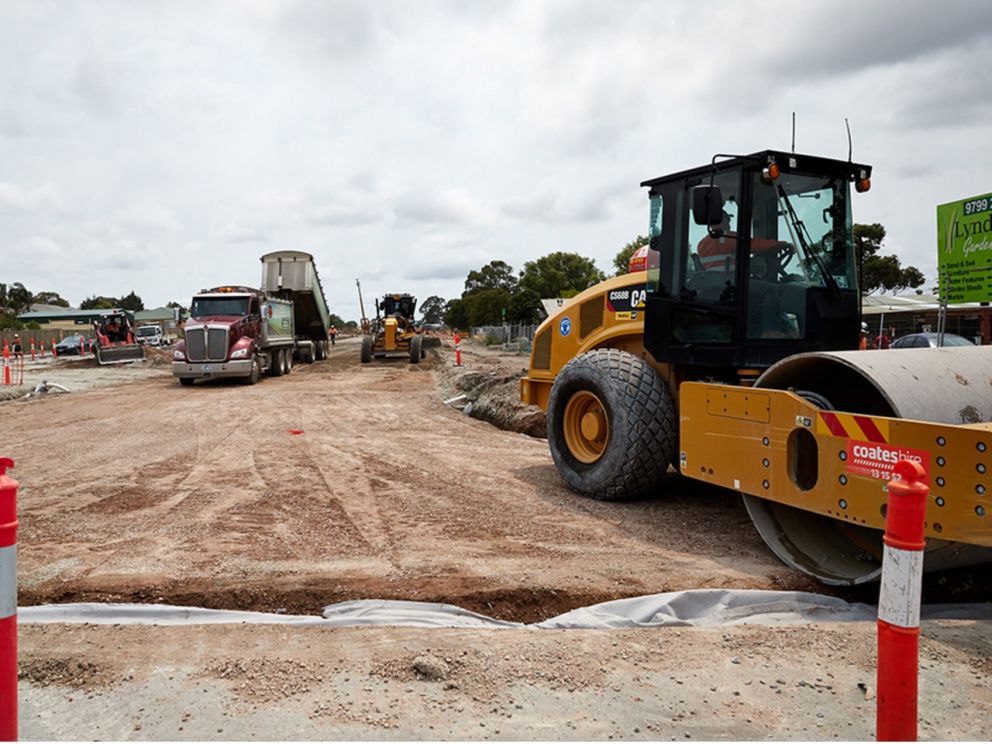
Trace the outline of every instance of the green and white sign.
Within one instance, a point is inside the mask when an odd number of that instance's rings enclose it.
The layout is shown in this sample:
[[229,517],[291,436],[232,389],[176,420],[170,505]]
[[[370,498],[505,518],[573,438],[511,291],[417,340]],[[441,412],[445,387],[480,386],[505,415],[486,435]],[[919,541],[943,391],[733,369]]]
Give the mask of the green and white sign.
[[941,298],[949,304],[988,301],[992,300],[992,194],[988,194],[937,206],[939,291]]

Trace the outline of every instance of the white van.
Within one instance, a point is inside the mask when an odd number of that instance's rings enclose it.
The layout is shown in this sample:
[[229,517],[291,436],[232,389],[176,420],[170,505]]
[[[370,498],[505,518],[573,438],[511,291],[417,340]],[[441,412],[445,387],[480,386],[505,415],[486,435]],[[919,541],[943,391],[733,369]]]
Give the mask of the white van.
[[161,329],[157,326],[150,325],[148,326],[139,326],[135,332],[137,343],[152,346],[158,346],[163,345],[163,335]]

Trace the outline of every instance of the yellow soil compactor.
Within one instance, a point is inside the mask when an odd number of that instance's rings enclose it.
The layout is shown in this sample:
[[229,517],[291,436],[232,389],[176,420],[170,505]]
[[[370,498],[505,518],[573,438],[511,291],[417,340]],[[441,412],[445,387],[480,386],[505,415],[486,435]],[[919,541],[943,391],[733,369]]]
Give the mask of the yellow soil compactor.
[[888,482],[898,459],[916,459],[926,468],[931,489],[927,511],[927,570],[992,561],[992,347],[856,351],[860,326],[860,292],[852,230],[851,185],[860,193],[870,188],[871,166],[793,153],[764,151],[746,156],[716,156],[708,166],[649,180],[650,242],[645,271],[612,278],[581,293],[543,323],[536,333],[527,377],[521,378],[521,399],[546,409],[549,450],[562,477],[573,490],[596,499],[619,499],[656,493],[670,464],[687,476],[741,492],[752,522],[771,549],[788,564],[831,584],[858,584],[879,578]]

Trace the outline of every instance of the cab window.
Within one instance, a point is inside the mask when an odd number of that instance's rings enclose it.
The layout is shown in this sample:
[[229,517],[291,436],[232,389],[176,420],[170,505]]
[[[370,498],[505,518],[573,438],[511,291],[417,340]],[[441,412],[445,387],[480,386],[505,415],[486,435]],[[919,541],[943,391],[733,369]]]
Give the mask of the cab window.
[[[724,198],[722,223],[714,230],[706,225],[697,225],[689,214],[684,271],[683,298],[691,302],[712,304],[731,305],[735,303],[737,295],[736,264],[737,258],[737,236],[739,209],[738,191],[739,187],[739,171],[732,171],[717,175],[713,184],[719,187]],[[691,199],[686,199],[687,210],[691,212]]]

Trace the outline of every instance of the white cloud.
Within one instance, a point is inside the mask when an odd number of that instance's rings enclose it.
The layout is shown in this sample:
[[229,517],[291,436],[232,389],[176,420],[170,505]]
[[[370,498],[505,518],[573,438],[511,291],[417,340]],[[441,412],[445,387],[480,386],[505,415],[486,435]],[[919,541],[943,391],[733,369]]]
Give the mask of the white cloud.
[[54,189],[50,184],[37,187],[25,187],[17,183],[5,182],[0,182],[0,213],[26,212],[54,206],[56,202]]
[[[855,200],[855,220],[886,224],[889,248],[924,269],[934,263],[936,204],[990,190],[987,128],[992,62],[992,5],[952,1],[935,4],[814,0],[784,9],[778,2],[683,2],[531,1],[468,4],[450,1],[232,2],[134,4],[99,0],[73,3],[10,3],[0,6],[0,232],[2,280],[61,292],[65,296],[138,292],[149,306],[185,298],[204,285],[258,282],[258,256],[270,249],[293,248],[313,252],[336,313],[357,317],[356,276],[381,290],[456,296],[468,271],[500,258],[517,268],[553,250],[575,250],[607,268],[617,250],[645,230],[647,206],[640,180],[707,163],[714,153],[790,147],[792,111],[797,113],[798,150],[846,158],[845,116],[852,121],[855,158],[876,165],[873,190]],[[68,255],[79,269],[64,270]]]

